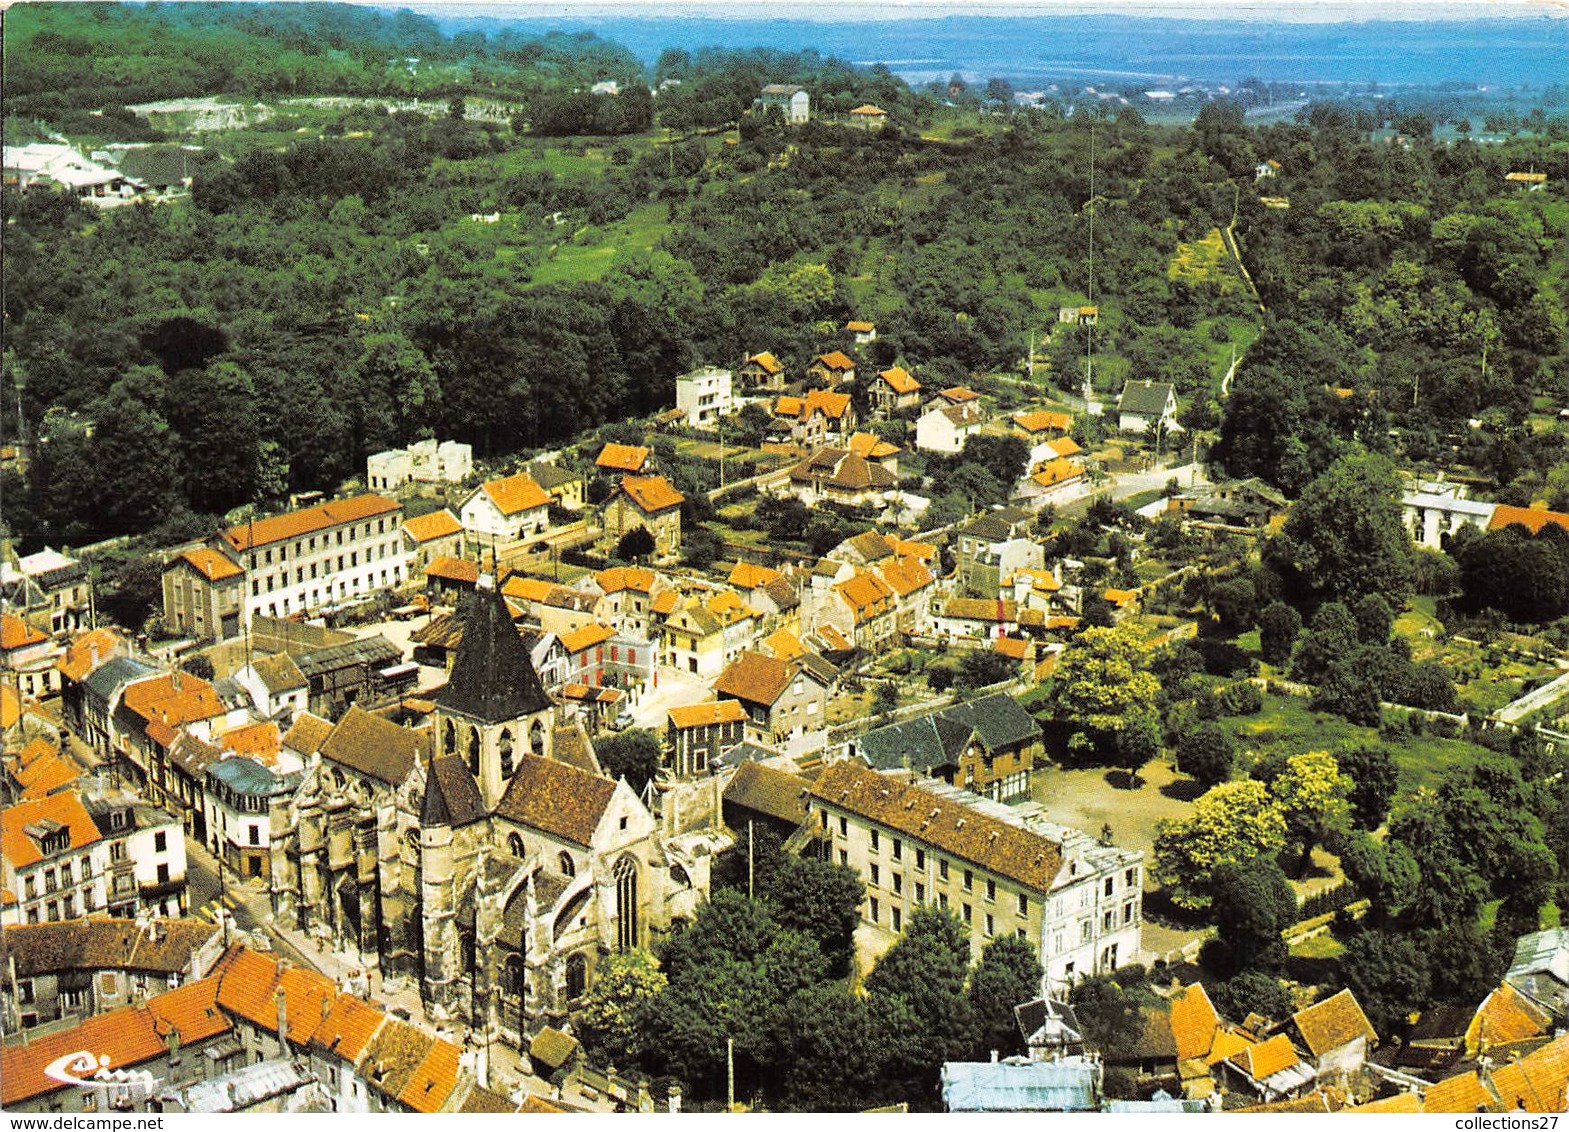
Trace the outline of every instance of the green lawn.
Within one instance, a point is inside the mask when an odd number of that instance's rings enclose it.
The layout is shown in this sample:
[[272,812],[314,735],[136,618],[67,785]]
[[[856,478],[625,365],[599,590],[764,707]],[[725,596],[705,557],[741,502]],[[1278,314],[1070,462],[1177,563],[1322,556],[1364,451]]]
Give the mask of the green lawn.
[[1329,932],[1324,932],[1318,935],[1310,937],[1290,947],[1290,954],[1297,957],[1312,959],[1333,959],[1339,957],[1344,951],[1344,945]]
[[1269,695],[1259,715],[1227,718],[1220,722],[1236,739],[1239,751],[1252,751],[1261,756],[1281,751],[1288,756],[1318,750],[1336,751],[1362,745],[1380,744],[1389,746],[1400,771],[1401,791],[1434,785],[1447,769],[1468,764],[1479,755],[1480,749],[1465,741],[1425,735],[1385,742],[1376,728],[1358,726],[1332,715],[1311,711],[1303,698]]
[[534,271],[532,283],[539,284],[597,281],[610,270],[619,251],[626,248],[651,249],[668,230],[667,212],[664,204],[649,204],[631,213],[624,219],[602,227],[588,229],[570,241],[557,245]]

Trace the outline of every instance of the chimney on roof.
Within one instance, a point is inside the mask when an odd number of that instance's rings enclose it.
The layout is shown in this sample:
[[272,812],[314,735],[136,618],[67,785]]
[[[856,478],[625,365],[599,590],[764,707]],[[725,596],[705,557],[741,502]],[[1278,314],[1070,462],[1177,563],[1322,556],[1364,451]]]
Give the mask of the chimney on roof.
[[280,987],[274,993],[277,1009],[277,1021],[278,1037],[280,1048],[280,1056],[286,1054],[288,1049],[287,1040],[287,1003],[285,991]]
[[96,668],[99,663],[99,652],[97,643],[93,642],[90,646],[90,659],[92,668]]
[[182,685],[181,672],[177,668],[172,675],[172,689],[177,692],[181,690]]

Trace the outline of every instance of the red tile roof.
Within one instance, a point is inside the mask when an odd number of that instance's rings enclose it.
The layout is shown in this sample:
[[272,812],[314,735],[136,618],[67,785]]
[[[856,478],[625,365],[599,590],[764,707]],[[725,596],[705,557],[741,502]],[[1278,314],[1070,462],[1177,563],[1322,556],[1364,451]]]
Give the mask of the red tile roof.
[[1014,414],[1011,420],[1026,432],[1035,433],[1047,431],[1066,431],[1071,425],[1071,415],[1065,412],[1045,410],[1036,410]]
[[418,1112],[431,1113],[438,1112],[457,1084],[460,1050],[450,1042],[438,1038],[432,1044],[428,1052],[398,1095],[399,1101]]
[[22,618],[8,613],[0,617],[0,649],[11,650],[46,641],[48,636],[25,622]]
[[750,651],[743,651],[720,675],[713,686],[716,693],[761,706],[771,707],[783,693],[798,670],[796,666],[779,659]]
[[1349,987],[1293,1015],[1293,1021],[1308,1051],[1316,1058],[1347,1044],[1359,1037],[1365,1038],[1370,1048],[1377,1042],[1377,1035]]
[[1062,865],[1061,845],[1037,833],[999,820],[969,806],[875,772],[857,759],[844,759],[829,764],[810,790],[816,800],[856,815],[882,827],[901,832],[1042,893],[1051,891]]
[[226,555],[215,549],[205,547],[184,552],[177,561],[184,562],[209,581],[220,581],[239,576],[244,573],[242,567]]
[[480,487],[502,515],[509,516],[549,506],[550,496],[533,478],[523,472],[508,477],[484,483]]
[[606,470],[636,473],[642,470],[649,457],[649,449],[645,447],[606,443],[596,460],[596,466]]
[[402,525],[404,530],[415,543],[422,543],[457,534],[463,530],[460,520],[448,509],[443,509],[405,520]]
[[19,803],[0,811],[0,846],[7,864],[15,870],[41,862],[44,858],[37,841],[27,831],[29,826],[47,830],[53,826],[66,828],[69,832],[69,850],[78,850],[95,844],[102,839],[97,828],[77,792],[69,791]]
[[310,1046],[314,1049],[334,1054],[356,1065],[382,1023],[386,1020],[386,1015],[373,1005],[349,995],[340,995],[329,1013],[316,1028],[310,1040]]
[[176,728],[183,724],[216,718],[225,714],[226,710],[210,683],[190,673],[172,672],[137,681],[126,686],[122,699],[124,706],[148,722],[159,721]]
[[594,576],[597,583],[606,595],[627,590],[646,594],[651,592],[656,579],[654,571],[643,567],[631,566],[618,566],[599,571]]
[[614,630],[607,626],[597,623],[584,626],[560,637],[561,644],[568,654],[576,654],[603,643],[614,636]]
[[1213,1045],[1221,1021],[1202,984],[1194,983],[1173,996],[1170,1001],[1172,1026],[1176,1044],[1178,1061],[1207,1056]]
[[553,760],[525,754],[495,812],[497,816],[543,832],[576,845],[588,847],[615,793],[615,784],[608,779]]
[[1500,504],[1496,507],[1488,525],[1488,529],[1495,530],[1518,524],[1524,526],[1534,535],[1550,522],[1569,530],[1569,514],[1556,512],[1538,508],[1525,508]]
[[1255,1081],[1261,1081],[1298,1063],[1300,1058],[1289,1037],[1282,1033],[1274,1036],[1262,1043],[1247,1048],[1229,1060]]
[[878,378],[892,389],[895,394],[902,395],[917,392],[922,388],[921,384],[908,373],[903,367],[895,366],[877,373]]
[[432,559],[426,567],[425,572],[427,578],[436,578],[471,585],[476,584],[480,573],[479,563],[470,560],[454,558],[449,556],[439,556]]
[[1500,1100],[1502,1108],[1511,1111],[1521,1108],[1527,1113],[1560,1113],[1569,1110],[1569,1035],[1560,1035],[1551,1042],[1514,1062],[1498,1067],[1492,1074],[1492,1085]]
[[[66,678],[76,682],[82,681],[95,667],[123,651],[124,639],[110,628],[92,630],[75,638],[56,662],[56,667]],[[96,664],[93,658],[96,650]]]
[[894,602],[894,591],[882,578],[872,573],[862,573],[835,585],[835,589],[850,607],[856,623],[861,624],[892,611]]
[[768,374],[773,375],[782,372],[783,368],[771,352],[763,351],[746,359],[748,364],[756,364]]
[[331,501],[293,512],[230,527],[223,535],[235,550],[241,551],[307,535],[346,524],[359,522],[402,509],[395,501],[373,494],[366,494],[355,497]]
[[727,580],[729,584],[745,590],[754,589],[782,577],[779,571],[768,567],[742,561],[738,561],[732,569]]
[[684,501],[684,496],[673,488],[665,478],[660,476],[637,477],[627,476],[621,480],[620,488],[643,513],[652,514],[680,506]]
[[747,717],[745,707],[736,699],[725,699],[675,707],[668,710],[669,722],[678,729],[684,729],[745,721]]
[[855,367],[855,362],[841,351],[836,350],[820,355],[813,362],[831,371],[840,372],[852,371]]

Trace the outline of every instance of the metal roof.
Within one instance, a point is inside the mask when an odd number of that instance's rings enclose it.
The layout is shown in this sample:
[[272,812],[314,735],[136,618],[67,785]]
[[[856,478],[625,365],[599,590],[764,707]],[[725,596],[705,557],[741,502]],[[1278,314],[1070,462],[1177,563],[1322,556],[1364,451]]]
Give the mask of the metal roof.
[[1100,1065],[1082,1058],[1065,1058],[1056,1061],[948,1062],[942,1066],[941,1085],[944,1104],[949,1112],[1054,1112],[1095,1111],[1098,1107]]

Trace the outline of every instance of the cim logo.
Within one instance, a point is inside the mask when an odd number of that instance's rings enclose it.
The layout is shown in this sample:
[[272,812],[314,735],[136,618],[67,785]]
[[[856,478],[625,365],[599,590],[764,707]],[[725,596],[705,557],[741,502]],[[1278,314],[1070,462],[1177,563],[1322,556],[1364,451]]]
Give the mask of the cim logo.
[[127,1109],[146,1101],[152,1094],[158,1083],[150,1072],[134,1070],[110,1070],[108,1055],[94,1055],[87,1051],[78,1051],[57,1058],[44,1067],[43,1073],[51,1080],[85,1089],[100,1089],[110,1093],[110,1104],[117,1109]]

